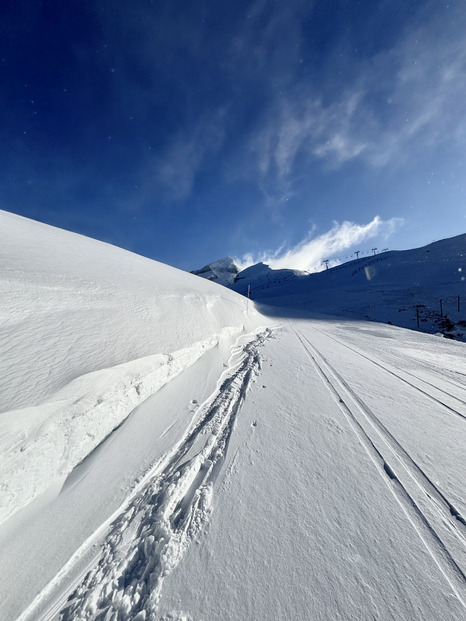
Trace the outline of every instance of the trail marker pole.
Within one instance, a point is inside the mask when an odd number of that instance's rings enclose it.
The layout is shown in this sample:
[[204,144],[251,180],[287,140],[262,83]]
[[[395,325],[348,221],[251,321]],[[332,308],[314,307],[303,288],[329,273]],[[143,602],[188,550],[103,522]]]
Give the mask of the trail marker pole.
[[416,306],[416,314],[417,328],[419,328],[419,308],[420,307]]

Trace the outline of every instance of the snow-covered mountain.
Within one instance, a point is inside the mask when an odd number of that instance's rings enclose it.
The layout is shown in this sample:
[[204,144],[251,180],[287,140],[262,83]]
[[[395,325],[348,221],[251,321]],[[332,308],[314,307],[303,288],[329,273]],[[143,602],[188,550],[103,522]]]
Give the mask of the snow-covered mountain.
[[[408,619],[412,621],[456,621],[463,618],[466,604],[466,503],[464,495],[466,427],[465,344],[378,323],[312,313],[308,305],[314,299],[343,313],[335,285],[345,303],[362,304],[369,283],[380,282],[379,293],[400,295],[394,274],[408,291],[430,281],[446,289],[458,283],[451,271],[462,269],[461,239],[407,255],[378,256],[310,278],[300,273],[274,273],[262,264],[248,269],[236,285],[255,283],[252,294],[275,305],[258,305],[232,290],[105,244],[0,211],[0,374],[2,407],[0,414],[0,619],[7,621],[77,621],[105,619],[116,621],[320,620]],[[309,291],[309,283],[328,283]]]
[[432,333],[441,333],[449,337],[466,340],[466,234],[441,240],[420,248],[406,251],[390,251],[354,260],[316,274],[310,274],[293,270],[274,270],[261,262],[238,273],[230,288],[246,296],[249,288],[252,299],[267,305],[292,308],[382,322]]
[[308,275],[308,272],[288,269],[273,269],[261,262],[245,269],[238,273],[232,284],[230,285],[232,289],[244,295],[247,295],[248,290],[263,291],[276,288],[286,284],[291,284]]
[[225,286],[231,286],[240,270],[231,257],[226,257],[216,261],[205,266],[199,270],[195,270],[191,272],[193,274]]

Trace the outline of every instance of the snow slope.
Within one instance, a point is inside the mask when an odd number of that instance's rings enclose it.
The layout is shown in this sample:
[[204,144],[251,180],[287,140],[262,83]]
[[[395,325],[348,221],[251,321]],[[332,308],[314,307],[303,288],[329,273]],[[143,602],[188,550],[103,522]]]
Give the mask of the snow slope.
[[0,438],[3,461],[0,477],[0,522],[46,490],[53,483],[61,479],[121,423],[136,406],[222,341],[233,343],[243,331],[253,329],[257,316],[254,310],[246,311],[246,301],[236,294],[180,271],[108,245],[0,211],[0,287],[2,294],[0,338],[2,353],[0,360]]
[[214,493],[215,507],[208,531],[200,537],[200,545],[190,547],[183,561],[164,586],[160,618],[167,619],[281,619],[340,621],[399,620],[452,621],[464,618],[466,595],[466,507],[464,488],[466,469],[462,455],[466,440],[466,391],[464,371],[464,345],[391,327],[343,320],[315,320],[303,318],[290,319],[265,346],[262,374],[247,399],[232,440],[223,477]]
[[284,620],[360,621],[381,620],[457,621],[466,615],[466,517],[464,448],[466,441],[466,393],[465,344],[386,325],[313,314],[301,308],[289,309],[296,297],[257,312],[247,300],[222,287],[109,246],[0,212],[3,235],[2,288],[11,292],[2,304],[2,347],[11,363],[6,366],[15,389],[5,380],[5,395],[22,406],[1,413],[2,497],[3,522],[0,527],[0,618],[9,621],[74,620],[153,621]]
[[[464,499],[466,395],[464,372],[464,345],[392,327],[356,322],[283,317],[283,327],[249,344],[247,354],[215,395],[200,407],[193,426],[173,449],[146,475],[100,532],[93,536],[20,619],[128,619],[198,620],[300,619],[337,620],[401,619],[451,621],[464,618],[466,602],[466,503]],[[253,384],[255,369],[261,373]]]

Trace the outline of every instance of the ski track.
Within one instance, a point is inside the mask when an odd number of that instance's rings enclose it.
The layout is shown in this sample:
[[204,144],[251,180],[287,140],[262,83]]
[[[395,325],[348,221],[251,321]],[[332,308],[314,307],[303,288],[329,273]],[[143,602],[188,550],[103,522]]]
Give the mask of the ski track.
[[466,521],[368,407],[348,385],[339,373],[326,359],[323,355],[296,327],[292,326],[293,331],[312,362],[323,382],[330,392],[385,482],[400,505],[436,564],[448,582],[459,601],[466,609],[466,576],[464,571],[466,544]]
[[[121,621],[125,620],[142,621],[154,618],[160,599],[163,580],[177,565],[188,547],[205,528],[210,516],[213,485],[223,463],[237,416],[251,381],[260,368],[258,348],[272,332],[268,329],[244,347],[241,361],[229,369],[230,374],[212,397],[206,401],[180,443],[154,467],[134,494],[126,502],[117,518],[110,525],[97,557],[91,562],[83,581],[77,586],[74,582],[74,592],[65,600],[70,588],[45,616],[53,619],[59,609],[58,618],[62,621],[77,621],[87,619]],[[42,593],[24,614],[26,618],[33,618],[35,608],[46,595]]]
[[[380,362],[355,348],[346,344],[332,336],[319,330],[311,325],[313,330],[335,342],[345,348],[365,359],[403,382],[443,407],[452,414],[460,417],[466,421],[466,414],[459,411],[445,403],[438,398],[408,380],[400,375],[400,371],[396,372]],[[466,407],[466,401],[463,400],[451,394],[423,379],[408,371],[403,370],[402,373],[409,376],[422,383],[431,387]],[[456,387],[464,390],[463,386],[441,377]]]

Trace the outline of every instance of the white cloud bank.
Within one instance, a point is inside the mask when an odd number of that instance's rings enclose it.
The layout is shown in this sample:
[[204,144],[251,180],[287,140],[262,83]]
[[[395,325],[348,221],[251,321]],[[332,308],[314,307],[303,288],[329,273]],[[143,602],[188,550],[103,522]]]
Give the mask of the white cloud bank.
[[404,222],[399,218],[384,220],[377,216],[370,222],[362,225],[346,221],[341,223],[335,222],[332,228],[324,234],[313,237],[313,230],[304,239],[291,249],[285,250],[281,247],[273,253],[265,253],[254,259],[251,255],[247,255],[239,262],[243,268],[261,261],[267,264],[274,269],[281,269],[286,268],[307,271],[321,270],[325,259],[333,260],[337,254],[350,249],[374,237],[381,237],[386,240]]

